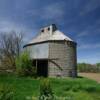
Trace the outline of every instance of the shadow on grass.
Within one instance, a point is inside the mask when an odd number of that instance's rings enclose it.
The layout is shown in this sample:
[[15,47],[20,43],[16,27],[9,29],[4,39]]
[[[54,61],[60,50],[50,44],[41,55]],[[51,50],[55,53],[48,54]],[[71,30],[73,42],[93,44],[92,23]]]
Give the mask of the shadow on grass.
[[80,76],[77,76],[77,78],[83,78],[85,77]]

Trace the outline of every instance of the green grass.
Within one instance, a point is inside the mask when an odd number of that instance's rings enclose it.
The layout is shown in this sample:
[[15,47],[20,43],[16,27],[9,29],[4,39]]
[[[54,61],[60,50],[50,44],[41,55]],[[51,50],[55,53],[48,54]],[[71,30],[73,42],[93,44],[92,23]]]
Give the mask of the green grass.
[[[95,81],[84,78],[75,78],[77,79],[69,78],[50,78],[50,82],[51,81],[54,94],[56,96],[60,98],[61,97],[66,97],[66,99],[56,99],[59,100],[100,100],[100,84],[99,84],[96,82]],[[28,97],[32,97],[30,96],[37,97],[39,94],[39,89],[40,79],[36,79],[28,77],[27,78],[25,77],[18,77],[14,75],[5,75],[1,74],[0,77],[0,87],[2,87],[2,85],[6,85],[7,84],[8,86],[12,86],[12,87],[14,90],[14,100],[27,100],[24,98]]]

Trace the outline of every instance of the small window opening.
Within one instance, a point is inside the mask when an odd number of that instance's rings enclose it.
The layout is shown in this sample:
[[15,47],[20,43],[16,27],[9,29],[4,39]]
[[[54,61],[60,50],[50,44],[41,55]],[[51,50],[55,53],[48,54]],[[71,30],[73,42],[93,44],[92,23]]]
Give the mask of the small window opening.
[[44,30],[44,29],[40,31],[43,32],[44,32]]
[[48,26],[48,31],[50,31],[50,28]]

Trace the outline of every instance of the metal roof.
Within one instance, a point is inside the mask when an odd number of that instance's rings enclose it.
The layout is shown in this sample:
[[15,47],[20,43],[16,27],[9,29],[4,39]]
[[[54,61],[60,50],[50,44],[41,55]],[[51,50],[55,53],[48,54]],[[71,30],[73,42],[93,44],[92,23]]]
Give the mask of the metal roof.
[[60,40],[73,41],[72,39],[67,36],[63,33],[58,30],[55,25],[56,24],[52,24],[52,25],[42,28],[39,34],[36,36],[27,44],[25,45],[32,44],[46,41],[55,40]]

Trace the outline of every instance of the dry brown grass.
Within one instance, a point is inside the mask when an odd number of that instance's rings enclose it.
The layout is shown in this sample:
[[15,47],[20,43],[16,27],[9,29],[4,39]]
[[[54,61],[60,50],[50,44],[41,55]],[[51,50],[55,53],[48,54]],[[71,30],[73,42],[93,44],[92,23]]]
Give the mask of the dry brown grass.
[[79,76],[82,76],[87,78],[92,79],[98,82],[99,84],[100,82],[100,73],[78,73]]

